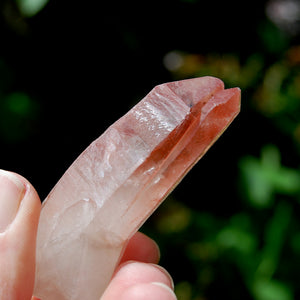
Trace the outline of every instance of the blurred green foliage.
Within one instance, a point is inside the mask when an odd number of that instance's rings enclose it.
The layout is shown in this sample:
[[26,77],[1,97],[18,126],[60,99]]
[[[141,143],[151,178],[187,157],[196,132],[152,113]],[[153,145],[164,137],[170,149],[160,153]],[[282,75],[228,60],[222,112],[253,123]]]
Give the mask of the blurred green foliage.
[[17,0],[17,4],[22,14],[23,15],[27,17],[31,17],[38,13],[43,7],[47,4],[48,0]]
[[278,193],[294,196],[298,194],[300,190],[300,175],[299,170],[287,168],[288,167],[281,166],[280,159],[280,151],[275,146],[267,145],[262,149],[261,158],[260,160],[254,157],[245,156],[240,161],[240,169],[242,181],[241,183],[243,190],[247,197],[247,200],[255,207],[268,207],[273,205],[274,196]]
[[38,117],[38,104],[27,94],[23,92],[14,92],[2,97],[2,100],[0,104],[0,133],[3,139],[11,140],[11,142],[20,140],[25,139],[34,132],[36,131],[35,126],[36,125],[35,121]]
[[[4,42],[0,52],[0,143],[2,151],[1,167],[15,170],[32,179],[38,190],[46,194],[69,164],[86,145],[156,84],[164,81],[209,75],[221,78],[227,87],[239,86],[242,90],[242,110],[238,117],[216,144],[143,227],[144,231],[157,240],[162,252],[161,262],[174,277],[176,292],[179,300],[238,299],[271,300],[288,300],[300,298],[300,220],[300,54],[299,17],[300,7],[297,1],[283,0],[242,2],[238,5],[235,1],[222,2],[193,0],[105,3],[99,12],[93,5],[59,4],[51,0],[5,0],[1,5],[2,11],[0,29]],[[277,12],[290,12],[287,17]]]
[[[245,56],[234,53],[193,53],[175,50],[165,56],[165,65],[172,72],[174,79],[179,79],[194,76],[212,75],[223,79],[227,86],[239,86],[242,90],[242,114],[250,113],[261,117],[273,130],[272,134],[281,136],[286,144],[281,145],[270,144],[270,139],[262,137],[260,155],[243,153],[237,162],[238,175],[237,186],[240,202],[237,209],[229,218],[221,218],[217,208],[206,212],[194,211],[184,206],[172,213],[173,206],[178,206],[174,199],[169,201],[166,215],[162,214],[154,219],[160,231],[170,239],[180,240],[181,245],[172,245],[174,249],[181,248],[184,255],[196,271],[193,281],[180,281],[175,288],[180,299],[217,299],[220,294],[224,299],[285,300],[298,299],[299,295],[298,265],[299,259],[299,224],[298,217],[300,193],[300,171],[299,167],[300,137],[300,46],[292,44],[292,37],[269,20],[265,19],[257,28],[257,32],[263,46],[261,50]],[[249,142],[254,143],[261,134],[254,118],[249,120],[250,133]],[[298,159],[287,166],[282,162],[282,154],[288,162],[289,151]],[[173,227],[166,224],[180,224],[179,219],[184,225],[174,238]],[[230,201],[229,194],[225,201]],[[166,232],[167,227],[171,232]]]

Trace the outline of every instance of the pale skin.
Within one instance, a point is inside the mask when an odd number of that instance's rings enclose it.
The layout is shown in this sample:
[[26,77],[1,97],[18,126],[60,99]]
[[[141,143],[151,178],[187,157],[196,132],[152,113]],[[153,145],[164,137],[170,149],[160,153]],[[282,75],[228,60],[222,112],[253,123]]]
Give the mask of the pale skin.
[[[38,300],[33,296],[35,261],[35,248],[37,229],[41,206],[41,202],[37,193],[30,183],[24,178],[17,174],[0,170],[0,218],[5,219],[7,215],[11,214],[13,218],[9,219],[9,224],[4,224],[8,220],[0,221],[0,300]],[[154,241],[138,231],[129,242],[122,259],[108,287],[102,296],[101,300],[151,300],[155,299],[166,300],[174,300],[176,297],[173,291],[173,283],[172,279],[166,270],[157,265],[160,256],[158,247]],[[20,194],[20,201],[15,213],[9,208],[14,194],[12,191],[16,183],[25,187],[24,191]],[[7,208],[9,214],[4,214]]]

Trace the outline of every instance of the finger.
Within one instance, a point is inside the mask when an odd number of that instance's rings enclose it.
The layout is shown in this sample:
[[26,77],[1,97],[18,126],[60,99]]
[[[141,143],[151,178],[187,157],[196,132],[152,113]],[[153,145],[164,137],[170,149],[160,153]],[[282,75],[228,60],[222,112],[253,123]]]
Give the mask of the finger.
[[120,263],[130,260],[145,262],[150,263],[158,263],[158,262],[160,258],[160,253],[158,245],[150,238],[144,234],[140,232],[137,232],[130,240],[127,246],[123,255]]
[[176,296],[172,290],[167,286],[159,282],[150,282],[152,283],[147,283],[137,284],[130,287],[125,290],[118,299],[123,300],[141,300],[139,299],[148,300],[158,299],[163,300],[173,300],[177,299]]
[[150,299],[171,300],[177,299],[173,291],[173,283],[172,279],[166,270],[159,266],[153,264],[137,262],[128,262],[120,266],[109,286],[106,290],[101,299],[102,300],[112,300],[116,299],[125,300],[136,300],[141,299],[146,300]]
[[4,300],[27,299],[31,299],[34,283],[35,261],[35,255],[36,235],[41,204],[37,193],[28,181],[19,175],[6,171],[0,170],[0,299]]

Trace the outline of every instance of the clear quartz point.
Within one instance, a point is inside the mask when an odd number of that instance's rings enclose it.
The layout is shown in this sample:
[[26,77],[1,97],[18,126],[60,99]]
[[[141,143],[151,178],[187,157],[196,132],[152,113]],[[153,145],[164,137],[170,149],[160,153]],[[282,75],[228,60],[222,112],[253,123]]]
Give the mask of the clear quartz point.
[[225,89],[222,81],[213,77],[203,77],[168,83],[157,86],[142,100],[120,119],[111,126],[80,155],[64,174],[43,203],[38,231],[36,261],[36,275],[34,295],[43,300],[99,300],[109,281],[128,241],[156,208],[174,188],[194,164],[198,161],[232,121],[240,110],[240,88]]

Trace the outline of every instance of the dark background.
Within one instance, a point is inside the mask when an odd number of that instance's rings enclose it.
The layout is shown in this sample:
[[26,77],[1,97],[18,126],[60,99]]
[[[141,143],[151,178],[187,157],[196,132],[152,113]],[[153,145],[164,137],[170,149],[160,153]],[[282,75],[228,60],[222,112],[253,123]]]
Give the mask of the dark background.
[[[16,144],[9,144],[2,147],[4,160],[2,167],[16,170],[30,177],[40,190],[45,195],[58,177],[81,151],[108,126],[123,114],[157,84],[167,81],[173,80],[172,75],[163,66],[163,56],[173,49],[194,52],[234,52],[247,54],[260,46],[254,29],[263,12],[264,2],[260,1],[247,3],[247,14],[241,13],[244,3],[205,1],[194,2],[172,1],[106,1],[98,5],[92,1],[83,2],[49,1],[45,8],[37,15],[28,19],[17,16],[2,18],[0,27],[1,43],[0,55],[6,66],[12,73],[12,78],[3,88],[6,93],[13,91],[25,91],[38,103],[40,111],[33,131]],[[41,174],[48,174],[41,183]],[[12,4],[7,1],[3,5],[8,10],[7,6]]]

